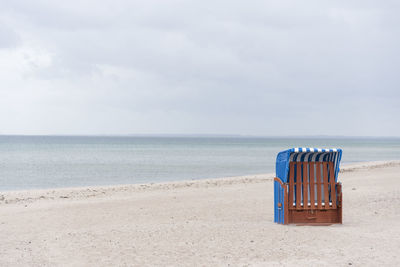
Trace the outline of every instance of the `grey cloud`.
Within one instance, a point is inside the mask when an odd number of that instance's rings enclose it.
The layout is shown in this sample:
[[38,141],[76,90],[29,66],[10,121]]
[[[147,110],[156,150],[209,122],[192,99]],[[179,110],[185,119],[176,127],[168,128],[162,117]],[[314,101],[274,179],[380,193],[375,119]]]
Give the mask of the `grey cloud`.
[[0,21],[0,49],[3,48],[14,48],[19,44],[20,40],[18,34],[9,27]]
[[[280,130],[296,134],[400,135],[400,126],[387,126],[400,123],[391,113],[400,111],[397,103],[399,99],[397,66],[400,62],[398,50],[400,21],[397,15],[400,8],[396,1],[361,1],[349,2],[312,1],[307,4],[295,1],[252,1],[246,4],[229,1],[210,2],[160,1],[92,1],[55,3],[51,1],[14,1],[5,3],[5,8],[0,12],[14,27],[13,32],[20,34],[22,46],[33,47],[51,57],[50,63],[24,71],[31,81],[31,91],[44,85],[47,89],[34,98],[42,105],[34,103],[31,108],[55,121],[46,111],[55,109],[51,103],[58,103],[57,115],[69,121],[70,128],[62,126],[58,129],[73,133],[101,133],[111,128],[117,133],[153,132],[212,133],[280,134]],[[309,132],[310,124],[322,125],[329,119],[333,124]],[[367,118],[372,118],[382,125],[382,130],[370,125]],[[32,132],[49,131],[50,125],[43,124]],[[85,120],[98,121],[95,126],[85,128]],[[68,113],[68,109],[79,110],[82,117]],[[128,117],[133,126],[124,125],[122,117]],[[390,123],[379,122],[379,117],[387,117]],[[362,125],[349,123],[357,119]]]

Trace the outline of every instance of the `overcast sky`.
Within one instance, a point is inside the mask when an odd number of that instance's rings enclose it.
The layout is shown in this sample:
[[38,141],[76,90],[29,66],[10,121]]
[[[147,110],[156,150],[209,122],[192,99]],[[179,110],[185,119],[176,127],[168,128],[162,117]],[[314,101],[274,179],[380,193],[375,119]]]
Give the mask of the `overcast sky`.
[[37,1],[0,0],[0,134],[239,134],[262,135],[317,135],[400,136],[400,1],[208,1],[150,1],[98,1]]

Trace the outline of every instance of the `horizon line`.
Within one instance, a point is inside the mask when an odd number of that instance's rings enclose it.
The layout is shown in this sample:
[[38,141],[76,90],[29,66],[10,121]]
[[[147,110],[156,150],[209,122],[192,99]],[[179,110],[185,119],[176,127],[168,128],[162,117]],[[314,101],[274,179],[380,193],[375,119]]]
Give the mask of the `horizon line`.
[[354,135],[280,135],[262,135],[240,134],[181,134],[176,133],[172,134],[0,134],[1,137],[9,136],[9,137],[13,136],[50,137],[211,137],[223,137],[254,138],[388,138],[400,139],[400,136],[380,136],[368,135],[364,136]]

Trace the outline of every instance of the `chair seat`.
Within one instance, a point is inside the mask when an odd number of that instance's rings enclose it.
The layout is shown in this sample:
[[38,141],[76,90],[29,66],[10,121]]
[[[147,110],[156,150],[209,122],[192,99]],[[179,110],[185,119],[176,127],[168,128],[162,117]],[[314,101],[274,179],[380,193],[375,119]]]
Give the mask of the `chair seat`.
[[[325,206],[325,203],[324,202],[320,203],[323,205],[321,206]],[[329,202],[329,206],[332,206],[332,202]],[[308,202],[308,206],[311,206],[311,204],[312,203]],[[296,206],[296,204],[294,201],[293,206]],[[317,204],[319,203],[315,203],[315,206],[319,205]],[[302,206],[303,206],[303,203],[299,204]]]

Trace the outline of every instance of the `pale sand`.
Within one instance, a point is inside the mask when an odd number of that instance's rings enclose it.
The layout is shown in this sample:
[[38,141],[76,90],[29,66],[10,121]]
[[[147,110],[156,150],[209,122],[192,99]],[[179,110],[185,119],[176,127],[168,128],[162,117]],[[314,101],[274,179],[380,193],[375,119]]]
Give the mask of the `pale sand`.
[[147,185],[137,185],[9,192],[0,194],[0,266],[173,266],[278,266],[282,265],[319,266],[400,266],[400,161],[367,163],[343,167],[338,179],[343,183],[343,194],[344,204],[343,225],[321,226],[286,226],[273,223],[273,174]]

